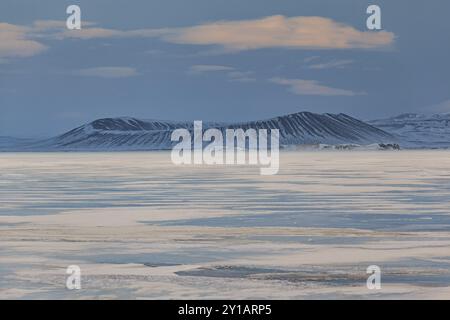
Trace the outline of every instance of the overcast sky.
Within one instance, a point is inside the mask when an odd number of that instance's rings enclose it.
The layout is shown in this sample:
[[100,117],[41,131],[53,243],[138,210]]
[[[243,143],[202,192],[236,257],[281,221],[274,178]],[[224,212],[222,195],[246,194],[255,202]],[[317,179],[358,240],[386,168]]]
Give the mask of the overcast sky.
[[[410,112],[427,113],[450,112],[450,2],[446,0],[419,1],[413,0],[380,1],[344,0],[114,0],[63,1],[59,0],[1,0],[0,5],[0,135],[27,137],[41,137],[55,135],[101,117],[129,116],[150,119],[185,120],[214,120],[223,121],[261,119],[300,111],[346,113],[361,119],[374,119]],[[69,31],[65,26],[66,7],[71,4],[80,5],[82,13],[82,30]],[[371,31],[366,29],[366,10],[369,4],[379,4],[382,15],[382,31]]]

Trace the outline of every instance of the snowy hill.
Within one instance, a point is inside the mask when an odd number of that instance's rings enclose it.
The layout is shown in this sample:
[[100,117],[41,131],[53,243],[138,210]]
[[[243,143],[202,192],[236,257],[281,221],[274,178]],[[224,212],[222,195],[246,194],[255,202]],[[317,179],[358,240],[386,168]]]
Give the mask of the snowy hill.
[[394,117],[385,119],[369,121],[369,123],[383,130],[398,136],[400,137],[402,146],[413,148],[450,148],[450,114],[423,115],[411,113],[407,113]]
[[[73,150],[92,151],[125,150],[159,150],[170,149],[174,144],[170,139],[172,131],[179,128],[185,128],[192,131],[193,122],[160,121],[156,120],[144,120],[123,117],[125,118],[110,118],[100,119],[74,129],[57,137],[28,145],[25,149],[30,151],[39,150],[54,150],[69,151]],[[375,127],[344,114],[316,114],[308,112],[302,112],[265,120],[229,124],[208,122],[203,123],[203,129],[214,127],[224,131],[226,128],[280,129],[280,145],[327,144],[344,144],[348,143],[365,145],[375,143],[388,143],[396,140],[393,136]]]

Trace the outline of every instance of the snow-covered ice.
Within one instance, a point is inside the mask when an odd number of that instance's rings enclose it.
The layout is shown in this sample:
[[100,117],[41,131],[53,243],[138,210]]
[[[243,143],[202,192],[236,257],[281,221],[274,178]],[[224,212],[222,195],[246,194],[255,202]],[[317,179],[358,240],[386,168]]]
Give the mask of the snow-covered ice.
[[[179,298],[288,298],[450,298],[450,151],[407,151],[299,152],[281,152],[280,173],[274,176],[261,176],[257,167],[241,166],[173,166],[169,152],[92,153],[3,153],[0,160],[0,298],[128,298],[132,299]],[[65,287],[67,265],[80,265],[82,272],[82,290],[69,292]],[[371,291],[366,288],[366,267],[373,264],[380,266],[382,273],[382,291]]]

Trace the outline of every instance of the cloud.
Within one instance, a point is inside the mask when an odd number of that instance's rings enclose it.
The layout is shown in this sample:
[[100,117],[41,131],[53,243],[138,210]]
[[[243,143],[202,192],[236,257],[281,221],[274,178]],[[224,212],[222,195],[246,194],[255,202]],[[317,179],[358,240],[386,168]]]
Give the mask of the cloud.
[[214,72],[221,71],[227,71],[234,70],[234,68],[226,66],[218,65],[194,65],[189,68],[189,72],[194,73]]
[[112,29],[97,27],[97,23],[90,21],[82,21],[82,29],[78,30],[69,30],[66,26],[66,21],[60,20],[36,20],[30,29],[30,34],[36,37],[55,39],[62,40],[72,38],[83,39],[87,40],[89,39],[130,37],[135,36],[132,31],[130,32]]
[[336,88],[329,87],[321,84],[317,81],[313,80],[293,79],[277,78],[273,78],[269,81],[278,84],[288,86],[290,91],[295,94],[300,95],[308,95],[331,96],[353,96],[365,94],[347,90]]
[[232,71],[227,73],[228,77],[229,77],[230,81],[241,82],[252,82],[256,81],[256,78],[253,77],[253,72],[249,71]]
[[308,57],[303,59],[303,60],[305,63],[309,63],[315,60],[320,59],[320,56],[312,56]]
[[339,68],[343,68],[348,65],[353,63],[353,61],[351,60],[337,60],[333,61],[327,62],[322,63],[314,64],[307,66],[307,68],[312,69],[322,69]]
[[38,20],[33,23],[33,24],[32,28],[34,32],[40,31],[44,31],[62,29],[66,28],[66,22],[61,20]]
[[[393,33],[385,31],[374,32],[370,31],[360,31],[351,26],[324,17],[308,16],[286,17],[281,14],[262,18],[250,20],[220,21],[180,28],[141,29],[124,31],[97,27],[91,22],[80,30],[62,30],[51,36],[59,39],[72,38],[85,39],[123,37],[156,37],[170,43],[196,45],[217,45],[228,51],[237,51],[267,48],[318,49],[373,49],[386,47],[392,45],[395,37]],[[36,28],[54,27],[60,24],[56,21],[41,21],[34,24]]]
[[160,37],[168,33],[170,29],[141,29],[124,31],[120,30],[97,27],[92,26],[93,24],[92,22],[90,26],[85,26],[78,30],[69,30],[65,29],[50,36],[56,39],[60,39],[60,40],[69,38],[85,40],[93,39],[108,38],[149,38]]
[[374,49],[388,46],[394,43],[394,34],[386,31],[375,32],[371,31],[360,31],[352,27],[324,17],[311,17],[301,16],[288,18],[281,15],[276,15],[259,19],[234,21],[222,21],[184,28],[167,29],[160,34],[165,41],[181,44],[212,45],[218,45],[230,51],[237,51],[266,48],[325,49]]
[[87,40],[91,39],[108,38],[114,38],[127,37],[127,32],[118,30],[102,28],[94,27],[90,28],[83,28],[80,30],[65,30],[61,32],[54,34],[53,37],[60,40],[70,38],[82,39]]
[[395,36],[393,33],[385,31],[360,31],[351,26],[323,17],[306,16],[286,17],[281,14],[262,18],[249,20],[220,21],[179,28],[140,29],[134,30],[122,30],[103,28],[90,21],[82,21],[82,30],[66,30],[65,21],[55,20],[39,20],[27,27],[14,25],[6,23],[0,23],[0,57],[29,57],[44,51],[47,47],[35,39],[69,39],[130,38],[157,38],[170,43],[196,45],[214,45],[223,50],[233,52],[246,50],[270,48],[313,49],[375,49],[387,47],[393,44]]
[[[38,20],[33,23],[33,30],[34,32],[39,31],[51,31],[49,30],[58,31],[67,30],[66,23],[66,21],[62,20]],[[82,20],[82,27],[88,27],[96,25],[97,24],[95,22],[87,21]]]
[[122,78],[131,77],[139,75],[135,68],[125,67],[96,67],[92,68],[82,69],[74,72],[75,75],[92,77],[111,78]]
[[28,57],[38,54],[46,50],[47,48],[46,46],[34,40],[29,39],[28,35],[29,29],[25,27],[19,26],[14,25],[6,23],[0,23],[0,58]]
[[230,81],[237,82],[249,82],[256,81],[256,79],[252,77],[253,72],[249,71],[240,71],[235,69],[234,67],[218,65],[194,65],[189,68],[188,73],[196,75],[205,73],[216,72],[224,72]]

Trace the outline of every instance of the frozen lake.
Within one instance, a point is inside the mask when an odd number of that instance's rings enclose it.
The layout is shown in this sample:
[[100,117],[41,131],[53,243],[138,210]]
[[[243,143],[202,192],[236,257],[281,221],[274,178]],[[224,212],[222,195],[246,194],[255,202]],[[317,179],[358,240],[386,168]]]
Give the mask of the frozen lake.
[[[129,299],[186,298],[273,298],[300,299],[341,298],[450,298],[450,151],[281,152],[279,175],[261,176],[256,166],[173,166],[168,152],[90,153],[2,153],[0,157],[0,298],[125,298]],[[72,291],[65,288],[66,267],[79,264],[82,274],[82,290]],[[366,267],[377,264],[382,270],[382,290],[367,290]]]

